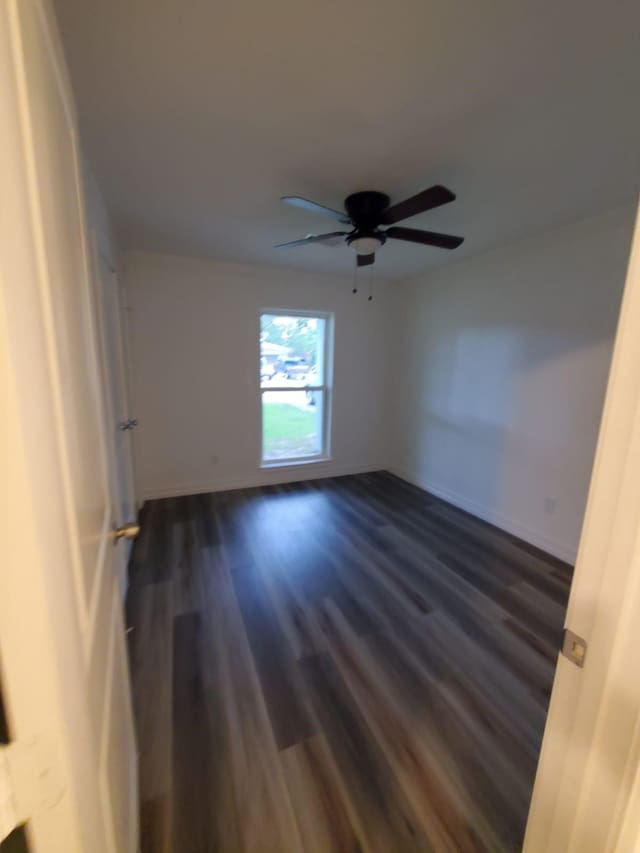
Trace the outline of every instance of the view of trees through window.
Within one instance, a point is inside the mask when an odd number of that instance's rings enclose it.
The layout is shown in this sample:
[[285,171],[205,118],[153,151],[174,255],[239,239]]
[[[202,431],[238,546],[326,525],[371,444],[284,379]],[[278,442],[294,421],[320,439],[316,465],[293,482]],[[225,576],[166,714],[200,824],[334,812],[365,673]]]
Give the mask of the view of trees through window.
[[260,343],[260,376],[262,407],[262,457],[264,462],[279,462],[325,455],[326,449],[326,368],[328,317],[299,314],[265,313],[261,314]]

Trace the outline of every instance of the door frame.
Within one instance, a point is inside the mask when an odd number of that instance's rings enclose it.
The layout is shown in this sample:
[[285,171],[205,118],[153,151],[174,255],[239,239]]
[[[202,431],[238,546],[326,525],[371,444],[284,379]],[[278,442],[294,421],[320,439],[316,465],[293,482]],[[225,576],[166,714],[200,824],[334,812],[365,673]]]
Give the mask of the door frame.
[[[97,314],[99,359],[104,401],[105,428],[111,485],[114,508],[115,524],[122,525],[136,521],[137,513],[133,459],[133,440],[129,439],[126,463],[128,470],[124,478],[118,455],[120,450],[117,445],[116,433],[119,416],[128,417],[131,412],[127,362],[126,333],[122,300],[123,292],[116,267],[100,242],[99,235],[92,227],[89,231],[91,251],[91,285],[94,291],[94,302]],[[124,599],[129,581],[127,568],[133,543],[127,539],[118,550],[120,587]],[[116,340],[111,342],[117,351],[112,353],[115,364],[109,356],[109,344],[107,340],[110,308],[106,303],[107,298],[113,298],[116,309],[113,319],[117,325]],[[126,411],[121,413],[117,411],[115,386],[117,382],[121,384]],[[105,285],[102,280],[101,263],[105,266],[109,276],[109,286],[114,290],[108,297],[105,292]],[[126,491],[132,514],[126,518],[121,511],[122,498]]]
[[566,626],[589,642],[583,670],[559,654],[557,667],[524,843],[524,853],[577,853],[631,851],[640,839],[640,659],[637,637],[640,611],[640,209],[636,222],[585,517],[566,618]]

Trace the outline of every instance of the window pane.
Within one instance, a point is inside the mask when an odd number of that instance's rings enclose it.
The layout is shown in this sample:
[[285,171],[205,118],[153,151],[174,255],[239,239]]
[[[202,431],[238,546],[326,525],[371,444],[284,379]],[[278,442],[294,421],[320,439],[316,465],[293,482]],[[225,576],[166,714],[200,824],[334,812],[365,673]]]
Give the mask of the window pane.
[[261,315],[260,359],[260,378],[262,387],[303,387],[307,385],[324,385],[324,345],[326,320],[322,318],[268,314]]
[[323,451],[322,440],[323,409],[324,391],[311,392],[294,388],[286,391],[262,391],[263,460],[292,459],[320,455]]

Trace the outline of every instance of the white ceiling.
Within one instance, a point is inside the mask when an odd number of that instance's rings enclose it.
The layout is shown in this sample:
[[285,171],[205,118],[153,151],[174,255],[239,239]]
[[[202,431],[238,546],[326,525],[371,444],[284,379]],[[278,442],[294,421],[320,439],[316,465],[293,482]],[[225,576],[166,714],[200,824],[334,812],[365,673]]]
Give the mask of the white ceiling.
[[438,182],[446,185],[459,195],[455,203],[405,222],[409,225],[465,235],[465,245],[453,252],[390,241],[379,252],[375,275],[398,278],[630,200],[638,190],[640,169],[640,3],[633,0],[331,0],[60,0],[56,3],[77,97],[85,148],[127,247],[349,273],[354,253],[346,247],[307,246],[289,250],[274,250],[273,243],[334,229],[334,221],[282,205],[280,195],[297,194],[337,207],[348,193],[364,188],[385,191],[396,201]]

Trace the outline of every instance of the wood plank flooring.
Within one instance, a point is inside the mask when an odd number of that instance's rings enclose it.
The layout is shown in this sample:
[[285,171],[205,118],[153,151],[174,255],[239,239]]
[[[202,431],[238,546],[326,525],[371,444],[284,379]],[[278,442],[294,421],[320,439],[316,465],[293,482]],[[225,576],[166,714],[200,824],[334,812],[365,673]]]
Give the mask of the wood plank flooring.
[[127,611],[131,666],[140,758],[142,853],[314,853],[386,851],[518,851],[521,847],[571,579],[571,567],[382,471],[372,474],[147,502],[143,510],[142,531],[132,556]]

